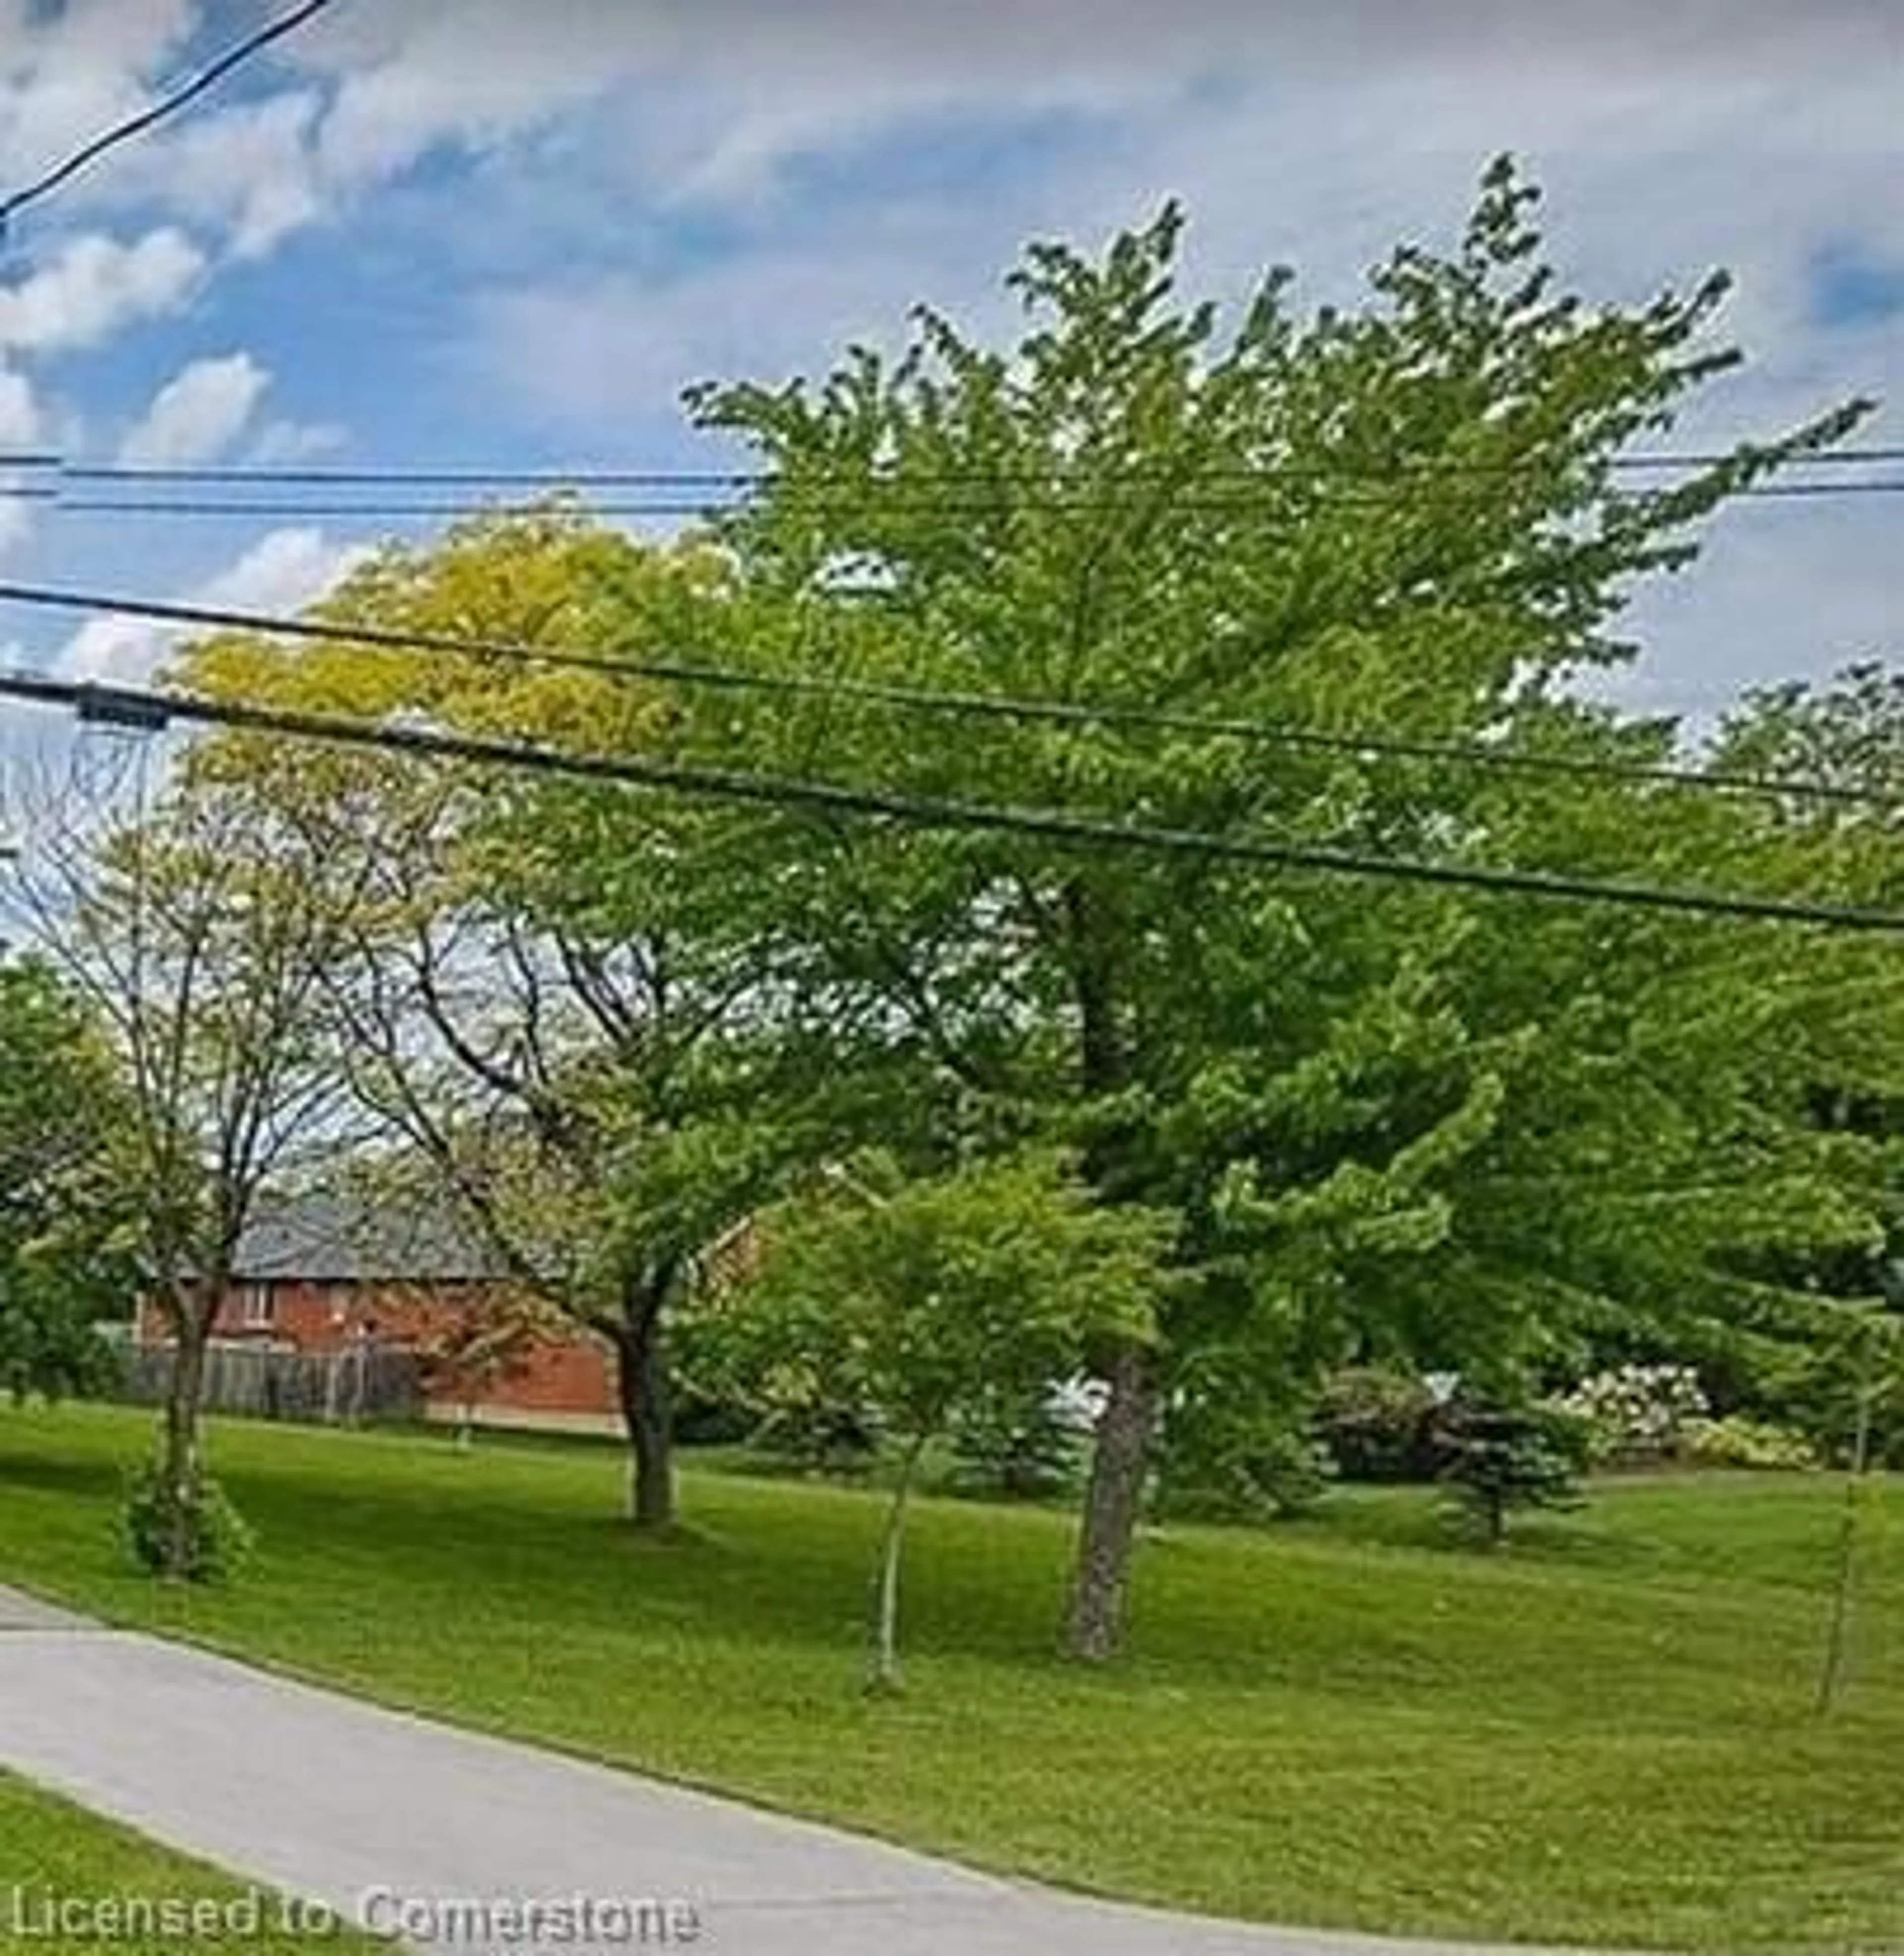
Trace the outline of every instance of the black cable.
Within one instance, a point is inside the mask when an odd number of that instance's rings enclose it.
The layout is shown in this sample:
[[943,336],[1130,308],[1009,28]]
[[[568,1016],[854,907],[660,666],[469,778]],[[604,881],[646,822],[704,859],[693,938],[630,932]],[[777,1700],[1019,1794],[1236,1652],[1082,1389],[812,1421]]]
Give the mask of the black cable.
[[[52,501],[62,514],[224,519],[440,521],[504,513],[524,506],[506,497],[399,503],[192,497],[68,496],[55,488],[0,483],[0,498]],[[852,489],[803,491],[801,500],[810,507],[876,506],[881,514],[935,516],[963,519],[986,516],[999,506],[993,497],[925,496],[909,492],[886,496],[875,503]],[[579,506],[585,513],[603,516],[712,519],[743,513],[750,507],[740,490],[724,497],[585,500]],[[1727,501],[1779,501],[1904,494],[1904,476],[1865,480],[1747,484],[1730,491]],[[1176,497],[1171,506],[1181,512],[1248,518],[1252,506],[1245,491],[1206,490]],[[1325,494],[1312,500],[1306,513],[1334,510],[1392,509],[1404,499],[1399,491]],[[1016,506],[1056,511],[1091,510],[1100,499],[1093,494],[1058,492]],[[578,485],[551,480],[546,486],[551,494]]]
[[1904,911],[1597,880],[1552,872],[1455,864],[1142,824],[1124,824],[1065,812],[916,796],[827,781],[769,776],[641,759],[569,753],[523,742],[457,735],[422,728],[23,674],[0,674],[0,696],[71,708],[85,722],[161,733],[175,720],[343,746],[673,791],[699,799],[886,820],[917,827],[1034,834],[1053,841],[1184,855],[1287,869],[1741,919],[1798,923],[1848,931],[1904,933]]
[[[783,481],[785,472],[761,468],[677,470],[580,465],[567,468],[519,466],[415,468],[394,465],[71,464],[55,456],[46,462],[75,482],[343,487],[524,485],[549,487],[597,486],[620,488],[743,490]],[[1724,465],[1738,457],[1717,451],[1653,451],[1611,458],[1608,466],[1617,472],[1651,472],[1700,470]],[[1794,468],[1855,468],[1904,463],[1904,446],[1829,450],[1793,458]],[[1428,460],[1380,472],[1380,476],[1520,473],[1536,465]],[[1340,464],[1318,462],[1303,470],[1283,467],[1234,467],[1208,472],[1201,479],[1211,482],[1276,481],[1335,472]],[[926,480],[990,487],[1001,480],[996,472],[975,468],[932,469]],[[876,486],[894,480],[876,472],[853,478]]]
[[1747,484],[1728,492],[1727,499],[1805,499],[1834,495],[1898,494],[1904,492],[1904,478],[1892,477],[1847,481],[1793,481]]
[[0,238],[12,218],[27,207],[44,198],[110,150],[140,136],[180,111],[256,55],[299,28],[333,3],[333,0],[304,0],[304,3],[251,34],[150,107],[107,129],[34,181],[0,200]]
[[[360,519],[363,520],[437,522],[523,512],[524,505],[498,498],[483,500],[393,503],[370,502],[284,501],[195,498],[159,500],[128,497],[74,497],[35,491],[31,500],[51,500],[61,515],[236,519],[268,519],[278,521]],[[701,502],[604,500],[579,505],[586,514],[604,517],[710,518],[735,513],[736,506]],[[0,487],[0,497],[21,494]]]
[[1326,752],[1678,787],[1893,809],[1900,805],[1897,795],[1824,781],[1528,752],[1483,746],[1282,726],[1265,722],[1146,708],[958,692],[829,677],[762,674],[684,661],[624,659],[537,645],[274,614],[188,602],[138,599],[0,582],[0,601],[40,609],[135,617],[156,623],[410,652],[435,652],[491,662],[587,672],[624,681],[635,680],[792,698],[851,700],[900,709],[1062,725],[1120,725]]

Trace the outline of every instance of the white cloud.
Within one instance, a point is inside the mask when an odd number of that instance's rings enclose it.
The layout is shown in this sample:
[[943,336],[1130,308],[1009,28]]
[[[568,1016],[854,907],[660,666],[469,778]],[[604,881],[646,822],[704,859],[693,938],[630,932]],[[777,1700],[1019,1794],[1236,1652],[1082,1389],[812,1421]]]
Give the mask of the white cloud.
[[72,0],[56,8],[24,0],[6,0],[0,6],[0,167],[8,185],[30,180],[106,126],[147,105],[155,80],[177,57],[199,11],[194,0]]
[[[1270,263],[1296,265],[1305,302],[1352,297],[1362,270],[1403,239],[1448,242],[1489,154],[1515,148],[1549,190],[1549,233],[1563,267],[1593,295],[1632,301],[1726,263],[1741,282],[1726,325],[1752,364],[1714,386],[1678,437],[1689,444],[1786,426],[1855,392],[1904,399],[1904,339],[1894,319],[1858,324],[1820,316],[1816,272],[1823,249],[1904,268],[1904,201],[1895,197],[1897,77],[1904,71],[1904,11],[1883,0],[1833,0],[1800,11],[1769,0],[1623,0],[1565,10],[1495,1],[1269,0],[1247,9],[1218,0],[918,10],[833,0],[794,10],[742,1],[681,17],[659,67],[677,86],[628,90],[622,160],[633,191],[658,202],[721,203],[737,242],[666,264],[581,258],[538,282],[500,279],[472,313],[474,370],[510,392],[538,429],[665,426],[685,380],[823,371],[851,335],[889,339],[912,300],[929,298],[987,333],[1009,323],[996,281],[1029,235],[1095,241],[1180,194],[1192,216],[1188,283],[1234,296]],[[1706,563],[1643,599],[1634,617],[1652,648],[1635,692],[1703,711],[1735,684],[1904,645],[1904,607],[1881,534],[1896,506],[1877,499],[1759,504],[1722,525]],[[955,172],[933,173],[936,143],[998,130],[1022,162],[961,196]],[[1895,409],[1866,437],[1904,443]]]
[[626,158],[642,167],[641,187],[658,197],[724,198],[755,194],[790,162],[845,153],[873,135],[915,131],[936,115],[1125,115],[1240,84],[1258,93],[1394,84],[1401,110],[1379,125],[1383,150],[1413,147],[1413,92],[1452,87],[1465,98],[1470,136],[1478,103],[1492,115],[1520,96],[1586,105],[1610,145],[1623,140],[1622,117],[1669,93],[1685,105],[1772,87],[1794,97],[1864,74],[1887,100],[1899,50],[1896,14],[1886,0],[1818,0],[1801,11],[1782,0],[1602,0],[1593,8],[1530,7],[1517,0],[1183,0],[1164,10],[1145,0],[983,0],[955,8],[873,0],[728,0],[690,8],[650,1],[412,0],[340,21],[314,63],[337,91],[319,139],[326,175],[346,187],[382,181],[441,144],[481,150],[519,137],[618,90],[629,96],[616,121]]
[[778,378],[822,367],[851,338],[883,342],[901,329],[923,264],[957,271],[955,286],[988,301],[983,281],[996,267],[971,229],[953,223],[914,233],[911,252],[891,250],[908,226],[874,224],[854,248],[766,250],[668,280],[617,274],[491,295],[478,314],[486,380],[504,385],[538,418],[574,431],[593,430],[608,421],[670,416],[684,385],[706,378]]
[[317,460],[342,447],[347,439],[346,431],[337,424],[308,423],[280,419],[267,423],[249,449],[247,460],[255,465],[289,466]]
[[170,227],[151,231],[128,245],[104,233],[90,232],[71,240],[44,267],[10,285],[0,286],[0,351],[10,349],[36,355],[70,352],[96,346],[132,322],[177,311],[191,298],[207,268],[204,255],[183,232]]
[[[1904,200],[1895,197],[1897,77],[1904,69],[1904,8],[1878,0],[1607,0],[1571,8],[1505,0],[972,0],[958,8],[877,0],[727,0],[691,8],[667,0],[406,0],[404,6],[335,8],[249,81],[72,185],[69,212],[112,203],[192,226],[225,257],[261,257],[305,226],[348,213],[368,229],[371,194],[447,150],[475,167],[427,177],[445,323],[500,441],[526,424],[592,443],[604,426],[672,427],[677,389],[690,378],[815,370],[851,334],[889,335],[912,299],[929,296],[987,330],[1006,316],[995,278],[1030,234],[1095,239],[1180,192],[1192,212],[1192,283],[1232,293],[1269,261],[1296,263],[1309,298],[1339,297],[1400,238],[1447,238],[1488,153],[1517,147],[1550,188],[1556,247],[1589,292],[1631,299],[1726,261],[1741,274],[1732,324],[1755,365],[1717,390],[1685,438],[1704,440],[1795,418],[1854,390],[1904,395],[1904,334],[1819,318],[1815,267],[1826,248],[1904,267]],[[1820,667],[1902,629],[1875,498],[1871,504],[1763,505],[1722,535],[1710,563],[1640,607],[1659,653],[1644,683],[1688,699],[1769,659]],[[61,11],[0,0],[0,160],[14,178],[151,90],[208,0],[76,0]],[[64,352],[185,301],[205,270],[193,242],[172,230],[124,246],[82,238],[36,276],[0,291],[0,350]],[[256,438],[258,459],[320,453],[336,431],[275,422]],[[81,251],[154,254],[170,238],[173,265],[82,264]],[[474,259],[491,268],[487,292],[457,282]],[[1895,418],[1873,438],[1904,441]]]
[[[0,451],[33,451],[45,438],[44,420],[36,393],[27,376],[0,366]],[[14,551],[33,533],[35,505],[30,499],[7,492],[30,486],[31,477],[0,474],[0,557]]]
[[[183,602],[213,607],[270,614],[297,613],[325,594],[369,553],[365,545],[342,542],[315,527],[287,527],[267,535],[232,563],[185,593]],[[133,683],[147,679],[192,628],[167,627],[148,620],[103,616],[90,621],[75,633],[55,661],[55,670],[73,679]]]
[[199,586],[194,601],[212,606],[267,613],[297,612],[321,597],[371,552],[368,545],[339,541],[315,527],[287,527],[270,533],[229,566]]
[[1662,653],[1602,682],[1598,689],[1643,711],[1682,715],[1697,724],[1709,724],[1742,691],[1805,674],[1822,677],[1860,659],[1904,660],[1904,596],[1886,568],[1894,557],[1898,516],[1889,498],[1873,497],[1813,513],[1776,502],[1741,505],[1718,519],[1700,564],[1687,575],[1653,584],[1641,596],[1631,623],[1640,636]]
[[34,505],[26,500],[0,497],[0,558],[10,554],[34,533],[36,511]]
[[248,353],[242,352],[200,359],[188,364],[157,390],[141,418],[127,435],[120,449],[120,462],[132,466],[183,467],[213,460],[228,452],[244,431],[270,383],[270,374]]
[[118,184],[122,197],[153,199],[189,221],[226,231],[229,252],[239,260],[260,258],[283,239],[323,215],[324,200],[317,175],[311,137],[324,105],[320,93],[298,87],[183,121],[175,133],[131,155]]
[[870,5],[865,0],[818,0],[793,9],[769,0],[732,0],[693,10],[646,3],[605,8],[596,0],[545,0],[531,10],[512,0],[422,0],[333,42],[341,64],[336,103],[320,137],[327,176],[346,187],[386,178],[441,144],[480,150],[519,137],[619,89],[640,91],[625,120],[632,154],[664,166],[675,194],[745,192],[781,162],[956,103],[997,108],[1111,107],[1174,91],[1191,70],[1220,58],[1197,24],[1236,36],[1238,8],[1223,0],[1193,0],[1163,16],[1133,0],[1085,7],[993,5],[974,31],[972,11]]
[[43,421],[36,392],[27,375],[0,367],[0,450],[21,451],[31,450],[43,439]]
[[532,9],[513,0],[412,0],[402,8],[361,8],[341,16],[310,62],[335,86],[333,102],[317,138],[321,172],[328,183],[349,191],[389,179],[440,147],[482,151],[532,133],[660,68],[679,30],[677,9],[652,0],[628,0],[607,7],[597,0],[542,0]]

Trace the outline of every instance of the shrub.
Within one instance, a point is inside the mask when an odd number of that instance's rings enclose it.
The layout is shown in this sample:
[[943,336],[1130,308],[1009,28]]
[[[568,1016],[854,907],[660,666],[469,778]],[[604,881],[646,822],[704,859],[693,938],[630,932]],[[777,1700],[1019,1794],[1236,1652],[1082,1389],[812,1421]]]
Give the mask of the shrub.
[[882,1437],[876,1416],[814,1363],[771,1342],[753,1320],[731,1298],[723,1307],[690,1310],[675,1330],[671,1349],[677,1396],[676,1438],[686,1444],[744,1443],[775,1465],[804,1473],[857,1478],[871,1471]]
[[749,1440],[759,1423],[757,1414],[734,1402],[689,1390],[679,1394],[674,1409],[673,1433],[677,1443],[685,1447],[738,1445]]
[[181,1495],[155,1462],[135,1472],[129,1479],[122,1512],[126,1541],[137,1564],[153,1575],[205,1585],[221,1583],[236,1575],[254,1546],[252,1532],[217,1482],[201,1474],[194,1478]]
[[1689,1366],[1630,1364],[1593,1374],[1556,1402],[1558,1407],[1585,1421],[1591,1455],[1594,1461],[1631,1465],[1676,1457],[1685,1446],[1688,1421],[1704,1418],[1710,1409],[1697,1374]]
[[1321,1498],[1334,1474],[1334,1463],[1313,1431],[1311,1409],[1290,1393],[1286,1383],[1266,1383],[1242,1360],[1213,1350],[1186,1367],[1167,1405],[1158,1453],[1155,1506],[1160,1513],[1176,1517],[1254,1521],[1272,1516],[1289,1519],[1311,1510]]
[[1788,1471],[1817,1467],[1820,1458],[1815,1443],[1798,1431],[1735,1415],[1720,1419],[1700,1419],[1688,1423],[1686,1458],[1702,1466]]
[[1026,1500],[1044,1499],[1065,1493],[1077,1485],[1085,1455],[1085,1442],[1050,1394],[1043,1393],[1021,1404],[989,1403],[968,1409],[954,1418],[949,1433],[955,1461],[949,1484],[958,1492]]
[[870,1474],[876,1462],[881,1436],[873,1418],[857,1409],[838,1405],[793,1402],[769,1413],[750,1436],[750,1444],[759,1451],[810,1473],[834,1478],[856,1478]]
[[1819,1459],[1847,1465],[1854,1453],[1862,1403],[1868,1395],[1868,1454],[1874,1464],[1904,1469],[1904,1336],[1885,1328],[1896,1320],[1879,1320],[1861,1325],[1861,1339],[1847,1330],[1805,1350],[1758,1382],[1758,1389],[1728,1410],[1809,1440]]
[[1560,1509],[1580,1505],[1576,1477],[1587,1463],[1587,1429],[1580,1418],[1557,1408],[1514,1400],[1460,1399],[1448,1408],[1441,1425],[1448,1456],[1441,1474],[1460,1510],[1475,1525],[1488,1547],[1497,1547],[1505,1539],[1510,1513],[1517,1508]]
[[1382,1368],[1364,1368],[1339,1371],[1325,1383],[1317,1415],[1316,1432],[1343,1478],[1353,1481],[1393,1482],[1432,1481],[1444,1462],[1436,1429],[1440,1401],[1426,1380]]
[[1239,1431],[1227,1446],[1210,1457],[1188,1460],[1167,1447],[1159,1485],[1157,1508],[1163,1515],[1179,1519],[1258,1520],[1270,1516],[1289,1521],[1309,1513],[1323,1500],[1336,1475],[1335,1465],[1325,1448],[1306,1430],[1265,1423],[1252,1435]]

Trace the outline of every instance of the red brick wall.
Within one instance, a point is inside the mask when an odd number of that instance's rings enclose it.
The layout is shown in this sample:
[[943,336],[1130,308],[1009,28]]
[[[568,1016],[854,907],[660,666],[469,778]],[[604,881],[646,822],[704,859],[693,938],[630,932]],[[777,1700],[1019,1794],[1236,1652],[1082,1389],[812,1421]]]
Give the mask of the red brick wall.
[[[248,1323],[244,1286],[223,1301],[212,1331],[217,1339],[275,1344],[317,1356],[349,1349],[369,1327],[378,1344],[409,1347],[433,1343],[488,1299],[480,1286],[327,1285],[295,1281],[270,1284],[269,1323]],[[473,1386],[447,1377],[426,1386],[429,1410],[457,1415],[466,1404],[489,1415],[516,1412],[558,1419],[612,1420],[620,1417],[614,1358],[605,1340],[579,1329],[571,1334],[538,1336],[504,1375]],[[150,1300],[141,1300],[137,1316],[139,1342],[149,1347],[170,1339],[165,1316]]]

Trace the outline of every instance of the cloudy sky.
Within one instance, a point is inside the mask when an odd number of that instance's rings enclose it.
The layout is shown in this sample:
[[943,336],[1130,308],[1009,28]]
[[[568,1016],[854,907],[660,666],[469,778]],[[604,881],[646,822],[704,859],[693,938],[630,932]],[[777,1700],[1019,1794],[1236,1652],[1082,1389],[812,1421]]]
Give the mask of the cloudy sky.
[[[692,466],[708,459],[683,427],[677,396],[694,378],[816,370],[849,334],[885,333],[921,297],[980,322],[1003,319],[996,276],[1034,234],[1097,240],[1178,194],[1192,212],[1195,278],[1230,295],[1272,261],[1296,267],[1309,298],[1340,298],[1398,239],[1448,240],[1491,153],[1516,150],[1545,185],[1558,255],[1593,294],[1633,299],[1722,263],[1741,282],[1731,323],[1753,362],[1706,407],[1687,441],[1780,425],[1853,393],[1904,397],[1904,6],[1890,0],[338,0],[327,14],[162,135],[131,147],[16,221],[0,245],[0,450],[43,446],[89,462]],[[1904,648],[1904,496],[1755,503],[1723,519],[1703,566],[1640,607],[1647,658],[1626,689],[1650,706],[1706,715],[1741,685]],[[214,0],[0,0],[0,185],[17,185],[284,6]],[[291,606],[311,595],[379,526],[352,519],[116,517],[0,500],[0,576]],[[60,627],[0,610],[0,656],[125,674],[150,658],[150,638],[125,625]],[[1889,405],[1861,440],[1904,445],[1904,412]]]

